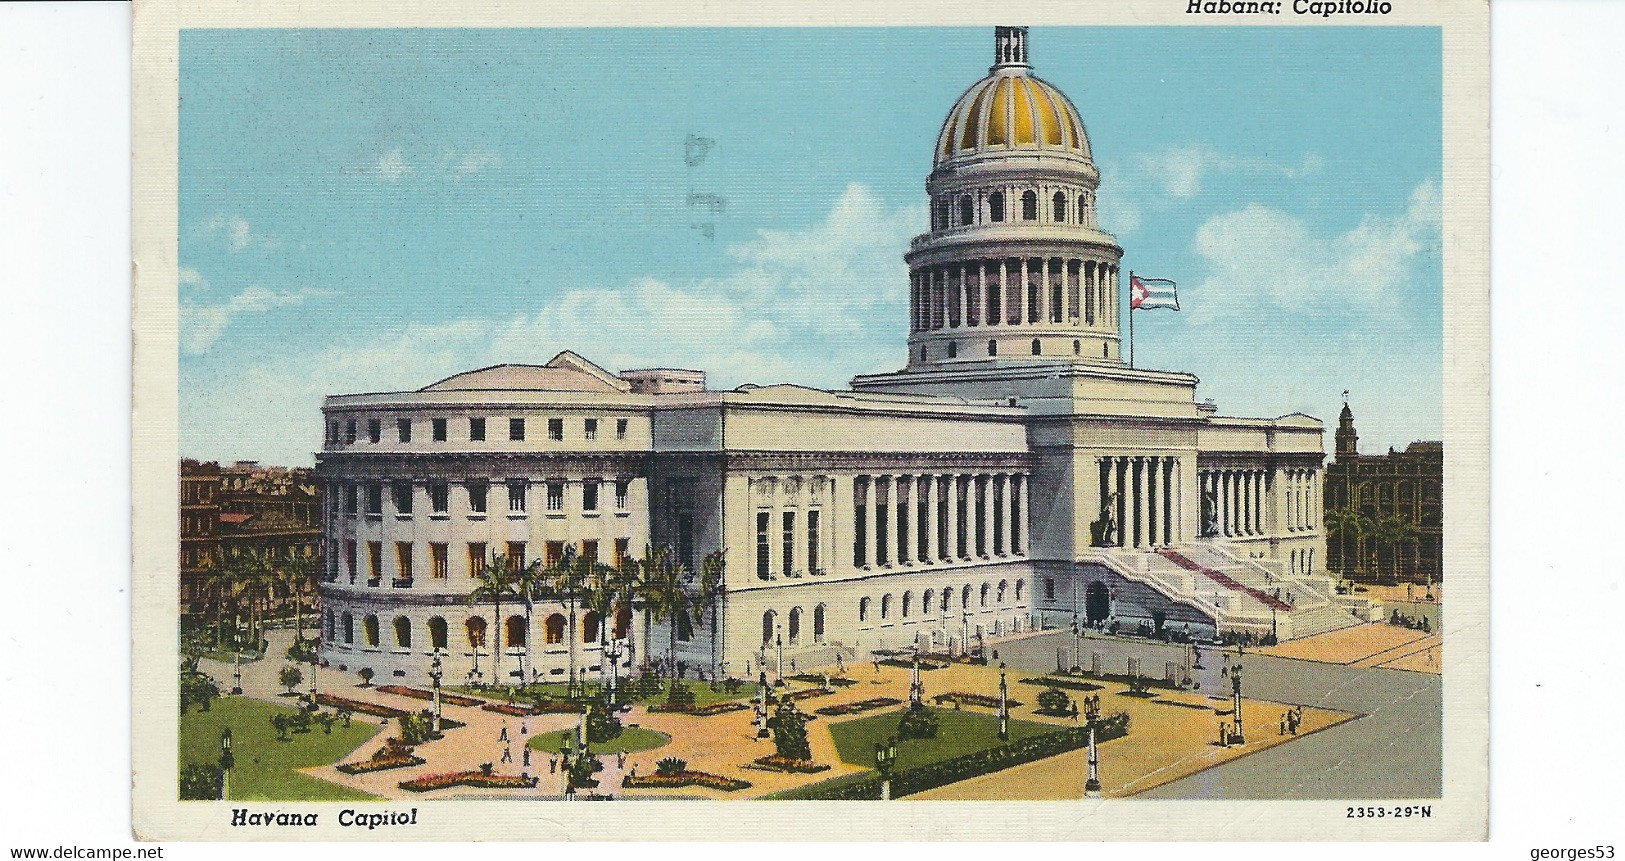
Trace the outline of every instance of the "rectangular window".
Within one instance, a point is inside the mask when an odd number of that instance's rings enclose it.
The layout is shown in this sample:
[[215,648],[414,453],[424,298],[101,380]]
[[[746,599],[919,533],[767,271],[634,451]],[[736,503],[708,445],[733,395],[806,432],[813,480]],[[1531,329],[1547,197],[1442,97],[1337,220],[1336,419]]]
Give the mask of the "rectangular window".
[[344,543],[344,560],[346,568],[348,582],[352,584],[356,581],[357,551],[357,543],[353,540],[346,540]]
[[442,482],[431,482],[428,486],[428,492],[430,497],[432,512],[436,514],[446,514],[449,506],[449,494],[448,485]]
[[484,441],[486,438],[486,422],[485,418],[469,418],[469,437],[470,441]]
[[795,569],[795,512],[791,511],[782,512],[782,531],[781,562],[784,573],[789,576]]
[[584,420],[584,438],[587,440],[596,440],[598,432],[598,419],[590,418]]
[[562,561],[564,550],[564,545],[562,541],[547,541],[544,546],[544,564],[550,567],[558,564]]
[[369,442],[374,443],[379,443],[381,439],[381,420],[377,419],[369,419],[367,422],[367,431]]
[[563,424],[563,418],[548,419],[548,427],[547,431],[549,440],[558,441],[562,441],[564,437]]
[[625,565],[629,557],[630,545],[630,538],[617,538],[614,540],[613,561],[613,566],[620,567]]
[[354,516],[357,512],[357,506],[358,488],[354,483],[346,482],[343,486],[343,513],[348,516]]
[[759,579],[766,580],[770,579],[770,564],[771,566],[769,531],[771,523],[771,515],[767,512],[759,512],[757,516],[756,529],[756,573]]
[[583,483],[583,510],[587,512],[596,512],[598,509],[600,482],[596,480],[589,480]]
[[583,540],[581,546],[581,556],[589,563],[596,563],[598,559],[599,549],[599,540]]
[[346,421],[345,430],[345,440],[347,444],[355,444],[357,437],[356,421],[352,419]]
[[336,422],[329,422],[327,428],[327,437],[326,441],[330,444],[336,444],[340,438],[339,424]]
[[432,440],[436,442],[445,442],[447,439],[447,420],[444,418],[436,418],[432,420]]
[[448,579],[448,545],[444,543],[430,543],[431,573],[431,579]]
[[411,542],[396,542],[395,546],[397,559],[397,576],[395,585],[409,585],[413,575],[413,558]]
[[487,501],[488,483],[484,481],[474,481],[468,483],[467,488],[470,510],[475,513],[485,513],[487,509]]
[[1056,591],[1055,586],[1055,580],[1052,578],[1045,578],[1044,583],[1045,599],[1051,601],[1055,600]]
[[484,574],[486,562],[486,549],[487,545],[483,542],[469,542],[467,548],[468,576],[472,579],[476,579]]
[[411,426],[411,420],[402,418],[397,420],[398,440],[402,443],[410,443],[412,438]]
[[368,586],[377,586],[381,580],[382,564],[382,541],[367,541],[368,552],[369,578]]
[[525,440],[525,420],[521,418],[513,418],[509,420],[509,435],[510,441],[521,441]]
[[366,514],[377,516],[382,514],[382,484],[375,482],[366,484]]
[[615,507],[619,510],[624,510],[627,508],[628,500],[629,481],[623,480],[619,480],[615,482]]
[[413,511],[413,488],[411,482],[399,481],[393,483],[393,500],[397,514],[410,515]]
[[807,553],[809,573],[817,573],[819,569],[820,525],[820,511],[815,509],[807,511]]
[[549,482],[547,486],[546,507],[549,512],[559,512],[563,510],[564,496],[564,483],[560,482]]
[[506,481],[508,500],[508,508],[511,513],[521,513],[526,511],[526,482],[521,479]]
[[508,541],[506,544],[506,555],[513,567],[517,569],[524,567],[526,555],[526,542],[522,541]]
[[616,438],[619,440],[625,440],[627,433],[628,423],[628,419],[616,419]]

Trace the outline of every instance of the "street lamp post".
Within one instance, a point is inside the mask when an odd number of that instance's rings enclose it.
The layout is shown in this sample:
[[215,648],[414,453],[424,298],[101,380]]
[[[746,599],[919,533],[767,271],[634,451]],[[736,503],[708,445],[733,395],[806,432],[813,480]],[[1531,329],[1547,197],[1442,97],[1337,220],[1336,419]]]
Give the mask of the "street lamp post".
[[241,668],[241,655],[234,656],[233,685],[231,692],[234,695],[243,695],[243,690],[241,684],[242,673]]
[[1000,672],[998,718],[998,737],[1001,741],[1008,740],[1009,735],[1008,728],[1009,716],[1007,682],[1005,665],[1000,663]]
[[784,648],[782,632],[782,625],[780,625],[775,635],[775,642],[777,657],[777,682],[779,686],[783,686],[785,682],[784,665]]
[[1084,702],[1088,733],[1088,774],[1085,786],[1085,793],[1087,797],[1100,797],[1101,787],[1098,777],[1098,754],[1096,744],[1096,728],[1100,709],[1098,697],[1086,697]]
[[916,644],[912,659],[910,677],[909,703],[911,708],[923,706],[924,693],[920,673],[918,648]]
[[1242,667],[1239,662],[1231,668],[1230,676],[1233,690],[1233,706],[1234,728],[1232,743],[1237,744],[1244,744],[1242,716],[1242,696],[1241,692],[1242,680]]
[[757,738],[762,739],[771,737],[767,725],[768,714],[767,709],[767,682],[765,668],[760,672],[759,681],[758,703],[756,708]]
[[572,757],[574,752],[572,741],[567,738],[560,741],[561,770],[563,774],[564,784],[563,795],[565,801],[575,801],[575,788],[573,784],[571,773]]
[[314,712],[317,708],[317,674],[319,666],[319,660],[317,656],[313,654],[311,661],[311,670],[309,690],[309,697],[310,709]]
[[894,735],[884,742],[876,742],[875,747],[875,757],[876,767],[881,777],[881,801],[891,800],[891,771],[898,757],[897,740]]
[[622,655],[619,639],[610,638],[601,653],[601,657],[609,662],[609,676],[606,688],[606,707],[612,711],[616,705],[615,692],[617,687],[619,662]]
[[966,608],[962,608],[962,634],[960,642],[961,654],[965,656],[970,656],[969,631],[969,621],[970,611]]
[[443,668],[439,648],[435,649],[428,674],[432,683],[433,703],[433,732],[437,734],[441,732],[442,724],[441,686],[443,674]]
[[221,799],[229,799],[229,774],[234,765],[234,757],[232,749],[232,734],[230,726],[223,728],[220,741],[221,751],[218,763],[222,773]]
[[1082,631],[1077,618],[1076,613],[1074,613],[1071,625],[1071,630],[1074,641],[1074,659],[1072,663],[1072,668],[1081,668],[1081,653]]

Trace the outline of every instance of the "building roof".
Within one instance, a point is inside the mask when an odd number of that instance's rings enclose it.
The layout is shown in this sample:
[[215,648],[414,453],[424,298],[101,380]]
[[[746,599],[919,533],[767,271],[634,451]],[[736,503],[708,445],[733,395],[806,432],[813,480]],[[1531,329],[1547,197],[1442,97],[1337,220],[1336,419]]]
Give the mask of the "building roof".
[[967,89],[950,111],[939,135],[933,161],[938,165],[957,156],[977,153],[1042,150],[1064,152],[1092,160],[1089,142],[1077,109],[1058,88],[1033,75],[1027,61],[1026,28],[997,28],[995,64],[989,75]]
[[600,367],[570,351],[563,351],[544,365],[502,364],[457,374],[423,388],[418,391],[530,391],[623,392],[631,390],[629,384]]

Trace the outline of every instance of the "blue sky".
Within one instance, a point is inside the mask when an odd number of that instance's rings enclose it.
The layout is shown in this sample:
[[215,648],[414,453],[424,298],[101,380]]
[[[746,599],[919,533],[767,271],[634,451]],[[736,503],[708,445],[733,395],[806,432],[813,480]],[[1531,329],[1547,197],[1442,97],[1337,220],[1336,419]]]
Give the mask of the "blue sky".
[[[458,371],[500,362],[539,362],[570,348],[612,369],[660,364],[706,369],[714,388],[785,381],[828,387],[903,364],[907,319],[906,241],[926,226],[923,183],[938,127],[954,99],[992,63],[991,29],[184,31],[181,39],[180,155],[181,451],[184,456],[307,465],[321,440],[320,397],[332,393],[416,388]],[[1351,389],[1365,452],[1441,435],[1440,35],[1425,28],[1192,28],[1033,28],[1030,45],[1035,71],[1070,95],[1084,119],[1102,175],[1100,222],[1125,246],[1124,268],[1179,281],[1183,311],[1136,313],[1138,365],[1195,372],[1223,414],[1273,416],[1300,410],[1334,424],[1342,390]],[[684,163],[690,134],[716,141],[699,165]],[[723,198],[720,213],[688,205],[690,192]]]

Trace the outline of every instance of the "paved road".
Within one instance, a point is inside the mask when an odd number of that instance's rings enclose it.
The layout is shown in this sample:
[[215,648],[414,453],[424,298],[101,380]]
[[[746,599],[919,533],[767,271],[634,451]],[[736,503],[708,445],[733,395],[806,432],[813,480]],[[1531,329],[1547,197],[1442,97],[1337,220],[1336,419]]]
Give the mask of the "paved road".
[[[1139,797],[1193,799],[1317,799],[1436,798],[1442,795],[1442,678],[1436,675],[1375,668],[1357,668],[1249,654],[1243,657],[1245,695],[1254,698],[1355,712],[1365,716],[1288,744],[1262,751],[1150,790]],[[1101,652],[1107,671],[1122,672],[1127,656],[1139,657],[1143,674],[1159,675],[1167,660],[1183,665],[1185,648],[1105,637],[1085,639],[1081,648],[1083,666],[1089,666],[1091,652]],[[998,644],[999,658],[1012,666],[1032,671],[1054,670],[1059,648],[1069,657],[1075,645],[1069,632],[1057,632]],[[1221,691],[1218,665],[1235,659],[1233,654],[1219,660],[1206,648],[1202,652],[1205,669],[1199,676],[1203,691]]]

